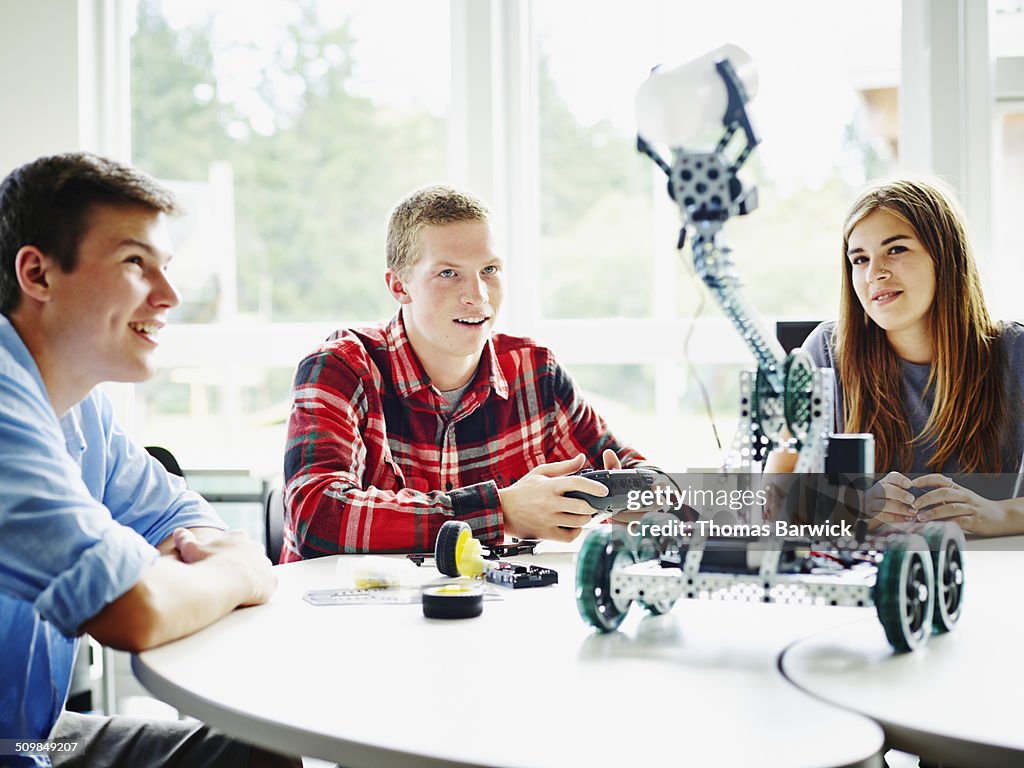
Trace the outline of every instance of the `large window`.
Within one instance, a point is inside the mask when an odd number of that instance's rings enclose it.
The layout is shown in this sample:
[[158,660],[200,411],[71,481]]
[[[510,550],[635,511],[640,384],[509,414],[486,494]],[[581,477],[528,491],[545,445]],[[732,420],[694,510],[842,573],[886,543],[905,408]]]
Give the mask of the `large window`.
[[[759,187],[760,209],[728,223],[725,233],[750,298],[770,329],[775,320],[833,318],[838,302],[840,231],[847,204],[864,180],[900,170],[909,150],[945,146],[960,122],[932,120],[916,106],[915,77],[963,55],[935,30],[955,29],[959,46],[989,46],[1000,76],[994,87],[992,201],[972,199],[971,216],[991,218],[994,259],[985,264],[997,314],[1007,316],[1010,286],[1019,283],[1022,237],[1013,214],[1022,205],[1024,95],[1022,7],[1018,0],[990,0],[986,36],[969,38],[952,5],[869,0],[859,3],[639,0],[628,7],[579,1],[265,0],[255,14],[249,2],[124,0],[138,5],[132,52],[134,161],[181,190],[194,213],[178,225],[175,272],[186,298],[167,334],[159,377],[138,389],[138,427],[144,440],[174,445],[186,466],[241,466],[266,474],[279,471],[291,371],[304,353],[339,325],[378,319],[395,311],[381,281],[385,221],[389,208],[403,193],[437,179],[469,184],[495,204],[508,232],[510,293],[503,312],[508,331],[533,335],[551,346],[619,433],[668,468],[717,466],[735,431],[738,370],[752,365],[752,356],[691,274],[689,250],[675,252],[678,218],[659,171],[634,149],[633,97],[653,65],[679,63],[728,41],[746,48],[757,64],[761,84],[751,109],[763,141],[747,166],[747,178]],[[930,132],[925,142],[914,132],[924,123]]]
[[[602,13],[576,3],[536,3],[541,215],[540,268],[543,318],[630,320],[601,326],[608,343],[589,358],[586,379],[599,379],[607,391],[622,393],[608,409],[640,447],[666,466],[716,466],[735,429],[739,370],[753,361],[713,302],[702,305],[703,290],[690,270],[691,251],[674,252],[679,216],[666,194],[664,175],[635,150],[634,95],[653,65],[682,63],[729,41],[746,49],[759,69],[760,89],[750,108],[763,140],[747,166],[746,177],[758,185],[761,207],[750,216],[729,221],[724,232],[751,300],[769,323],[777,317],[825,319],[836,315],[839,280],[839,237],[846,205],[864,180],[893,170],[898,152],[898,91],[900,79],[900,6],[883,0],[844,6],[801,0],[761,3],[732,0],[704,4],[643,0],[624,12]],[[638,369],[617,365],[622,355],[646,345],[649,365]],[[708,414],[709,406],[723,446],[719,448]],[[576,21],[582,12],[588,17],[585,35]],[[572,332],[587,333],[586,323],[578,323]]]
[[996,61],[995,105],[994,198],[993,215],[994,227],[992,268],[997,272],[986,283],[987,290],[993,297],[998,316],[1010,319],[1024,320],[1018,288],[1024,281],[1024,233],[1019,224],[1019,212],[1024,209],[1024,3],[1019,0],[998,0],[993,17],[992,53]]
[[140,0],[132,46],[133,155],[136,164],[166,181],[182,195],[191,213],[175,225],[178,254],[172,269],[185,301],[172,315],[159,375],[138,389],[138,427],[144,440],[172,446],[186,467],[247,467],[262,472],[280,471],[290,378],[299,359],[338,324],[379,319],[395,311],[383,285],[384,235],[388,210],[401,195],[418,186],[445,179],[450,45],[447,4],[392,0],[386,3],[265,1],[255,13],[251,3],[232,1],[186,3]]
[[[574,22],[578,3],[538,3],[539,70],[543,273],[545,277],[543,313],[549,317],[654,317],[658,300],[652,254],[675,239],[673,231],[657,233],[654,207],[668,206],[662,176],[635,149],[633,97],[653,64],[684,62],[728,41],[749,51],[759,69],[760,89],[750,109],[764,139],[747,170],[761,191],[761,209],[749,218],[732,220],[725,232],[758,305],[771,314],[833,315],[837,291],[821,289],[823,283],[834,286],[837,236],[851,192],[868,178],[893,170],[898,152],[897,111],[900,59],[900,4],[879,0],[845,8],[805,0],[788,0],[769,4],[735,0],[704,4],[682,4],[665,0],[644,0],[626,13],[592,14],[584,36]],[[682,316],[690,315],[690,297],[682,290],[673,310]],[[580,275],[580,262],[592,268]]]

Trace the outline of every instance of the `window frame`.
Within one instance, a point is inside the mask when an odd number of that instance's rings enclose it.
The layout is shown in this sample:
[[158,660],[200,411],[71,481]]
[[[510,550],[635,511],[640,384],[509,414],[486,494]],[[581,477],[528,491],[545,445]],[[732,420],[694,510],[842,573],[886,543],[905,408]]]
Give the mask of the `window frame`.
[[[546,320],[541,316],[538,295],[539,198],[536,47],[532,0],[452,0],[452,109],[449,124],[449,171],[453,181],[471,187],[491,202],[504,225],[503,246],[509,255],[507,274],[509,294],[501,327],[511,333],[535,336],[550,344],[567,365],[631,362],[656,365],[656,415],[669,428],[678,421],[679,392],[685,381],[682,338],[689,323],[672,318],[670,281],[655,290],[653,318],[638,320]],[[947,177],[961,192],[980,254],[988,254],[992,237],[994,127],[999,105],[1024,94],[1024,62],[1020,56],[991,61],[989,39],[993,4],[959,0],[902,0],[903,28],[901,76],[901,159],[907,170],[929,170]],[[129,46],[135,0],[44,0],[50,15],[75,10],[77,91],[61,109],[77,116],[77,146],[124,159],[130,157]],[[697,363],[750,358],[726,321],[707,322],[695,336],[687,357]],[[17,19],[8,34],[42,41],[52,48],[51,31],[26,14]],[[665,249],[652,255],[659,273],[676,268],[672,229],[665,228]],[[997,271],[1009,260],[1007,253],[990,256],[986,271]],[[18,74],[46,86],[46,74],[29,69]],[[44,105],[27,105],[26,121],[44,114]],[[121,418],[128,417],[123,403],[118,403]],[[955,63],[950,88],[949,62]],[[658,212],[658,226],[669,217]],[[224,349],[246,349],[229,344]]]

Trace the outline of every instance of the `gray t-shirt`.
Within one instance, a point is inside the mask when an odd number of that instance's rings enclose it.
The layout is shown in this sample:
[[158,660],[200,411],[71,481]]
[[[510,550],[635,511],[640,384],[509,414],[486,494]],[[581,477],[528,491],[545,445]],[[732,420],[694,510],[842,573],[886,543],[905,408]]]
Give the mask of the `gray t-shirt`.
[[[1020,466],[1024,449],[1024,325],[1017,323],[1004,323],[1001,327],[1000,341],[1006,354],[1006,366],[1004,370],[1004,389],[1007,400],[1007,417],[1001,449],[1003,472],[1016,474]],[[920,434],[931,412],[934,401],[934,391],[924,392],[931,365],[901,361],[903,402],[910,419],[912,434]],[[809,335],[803,346],[818,367],[834,368],[831,338],[835,322],[823,322]],[[925,473],[929,471],[926,463],[933,451],[933,443],[919,445],[914,451],[912,473]],[[845,413],[840,382],[836,371],[836,390],[835,428],[838,433],[844,429]],[[952,456],[941,469],[943,474],[954,474],[960,470],[959,456]],[[884,472],[892,468],[878,467],[877,471]]]
[[463,396],[473,381],[473,377],[466,384],[461,387],[451,390],[441,391],[442,396],[446,399],[446,404],[442,406],[445,414],[449,414],[453,413],[461,401]]

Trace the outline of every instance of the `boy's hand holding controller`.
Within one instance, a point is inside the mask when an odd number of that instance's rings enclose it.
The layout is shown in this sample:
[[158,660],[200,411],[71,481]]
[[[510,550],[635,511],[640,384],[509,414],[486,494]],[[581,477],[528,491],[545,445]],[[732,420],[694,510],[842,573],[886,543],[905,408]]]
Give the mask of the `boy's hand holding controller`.
[[[505,533],[518,538],[540,538],[566,542],[573,541],[580,534],[582,527],[591,521],[595,509],[584,499],[588,497],[605,497],[609,491],[603,484],[579,474],[586,462],[586,455],[580,454],[573,459],[539,465],[508,488],[498,490],[504,521]],[[604,458],[607,467],[609,453],[614,458],[613,451],[606,451]],[[581,497],[571,497],[572,493],[585,495]]]
[[631,496],[636,507],[637,494],[653,489],[656,479],[656,473],[645,469],[606,469],[581,472],[582,477],[601,483],[606,489],[606,495],[599,496],[573,491],[565,495],[584,500],[596,511],[593,518],[585,527],[591,527],[601,523],[610,518],[614,518],[619,522],[625,522],[643,515],[648,510],[636,511],[629,511]]

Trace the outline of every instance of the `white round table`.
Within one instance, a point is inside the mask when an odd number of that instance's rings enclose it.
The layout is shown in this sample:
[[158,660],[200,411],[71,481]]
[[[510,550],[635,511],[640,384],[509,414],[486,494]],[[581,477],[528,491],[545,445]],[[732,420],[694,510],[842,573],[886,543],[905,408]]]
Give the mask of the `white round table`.
[[951,633],[934,636],[916,653],[894,654],[879,623],[871,620],[822,631],[794,644],[782,657],[782,671],[794,684],[824,700],[868,716],[883,726],[891,746],[949,766],[1024,766],[1024,724],[1021,717],[1020,696],[1024,686],[1024,666],[1020,659],[1024,646],[1024,614],[1021,610],[1021,583],[1024,572],[1024,555],[1019,538],[969,543],[965,561],[965,587],[962,619]]
[[[456,765],[544,767],[652,765],[881,766],[882,730],[868,719],[819,701],[791,686],[777,669],[784,647],[820,628],[861,620],[864,610],[685,601],[664,617],[645,617],[636,606],[619,632],[600,636],[584,624],[576,611],[572,555],[561,553],[514,559],[555,568],[561,576],[559,586],[502,591],[502,601],[486,601],[482,617],[463,620],[427,620],[418,605],[312,606],[301,599],[306,590],[339,587],[336,557],[278,566],[279,587],[269,604],[236,611],[203,631],[133,658],[134,673],[154,695],[234,736],[280,750],[338,761],[347,768]],[[423,580],[437,579],[437,571],[424,565],[416,575]]]

